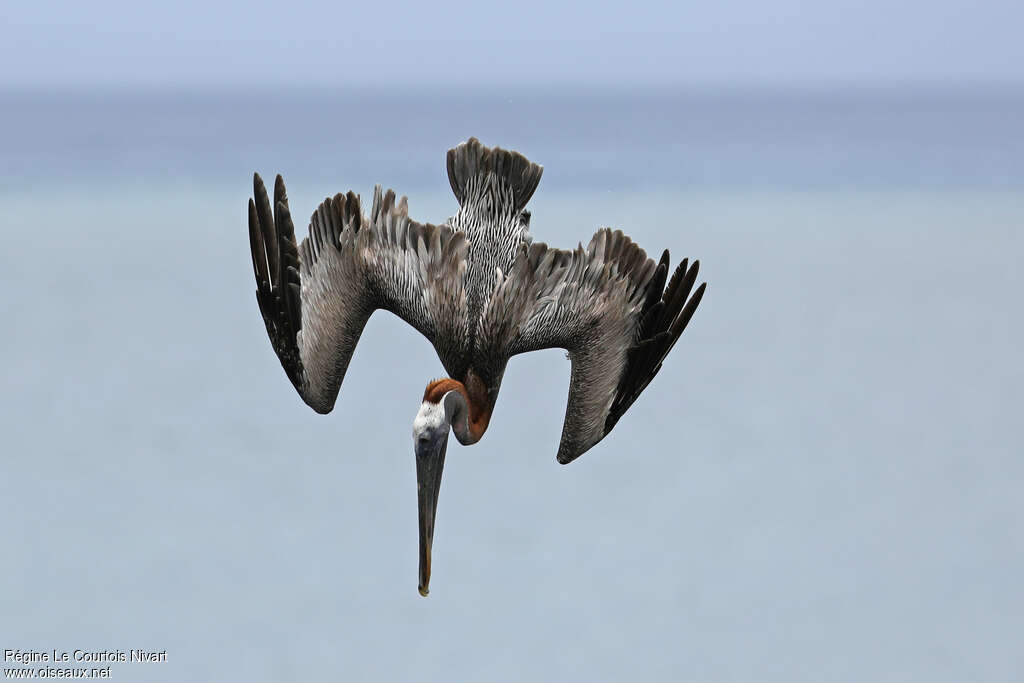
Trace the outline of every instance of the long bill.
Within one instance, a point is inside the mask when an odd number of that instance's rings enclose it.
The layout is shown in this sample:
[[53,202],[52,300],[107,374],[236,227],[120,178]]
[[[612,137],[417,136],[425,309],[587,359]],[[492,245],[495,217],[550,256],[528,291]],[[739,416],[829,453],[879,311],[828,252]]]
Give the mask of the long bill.
[[428,596],[431,571],[431,552],[437,503],[448,439],[448,429],[446,428],[434,437],[418,439],[415,446],[416,454],[419,528],[419,574],[418,591],[423,596]]

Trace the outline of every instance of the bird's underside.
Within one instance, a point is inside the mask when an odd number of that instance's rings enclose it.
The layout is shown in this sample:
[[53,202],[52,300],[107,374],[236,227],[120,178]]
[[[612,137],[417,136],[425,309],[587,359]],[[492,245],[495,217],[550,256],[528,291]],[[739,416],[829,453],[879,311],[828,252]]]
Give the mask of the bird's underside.
[[272,204],[258,174],[254,179],[254,197],[249,203],[249,229],[259,306],[275,351],[300,396],[314,409],[325,414],[332,409],[356,343],[371,313],[381,308],[400,316],[430,340],[450,377],[465,386],[471,412],[483,417],[481,434],[493,409],[507,360],[513,355],[552,347],[567,349],[572,365],[570,391],[557,459],[566,464],[603,439],[651,381],[696,310],[706,286],[694,287],[699,264],[681,261],[670,278],[668,250],[656,262],[619,230],[599,229],[586,247],[566,251],[531,241],[525,208],[540,179],[542,168],[516,152],[486,148],[473,138],[448,152],[448,175],[460,208],[441,226],[410,220],[406,200],[377,186],[369,215],[364,215],[359,197],[350,191],[324,200],[311,217],[308,236],[297,246],[283,181],[277,176]]

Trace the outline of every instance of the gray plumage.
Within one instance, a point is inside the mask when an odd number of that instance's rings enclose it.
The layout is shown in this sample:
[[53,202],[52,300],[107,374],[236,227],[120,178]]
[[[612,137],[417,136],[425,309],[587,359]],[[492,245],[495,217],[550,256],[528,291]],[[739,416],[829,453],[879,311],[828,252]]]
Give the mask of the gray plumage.
[[331,411],[358,339],[373,310],[390,310],[429,338],[450,377],[463,383],[477,408],[491,415],[508,359],[515,354],[555,347],[566,349],[572,362],[571,385],[557,460],[566,464],[602,440],[650,382],[689,321],[704,293],[705,283],[693,291],[699,263],[681,262],[667,288],[668,252],[657,263],[620,231],[601,228],[586,247],[567,252],[532,242],[526,205],[540,181],[542,168],[514,151],[487,148],[473,138],[447,153],[448,177],[460,207],[444,225],[421,224],[408,218],[407,200],[377,186],[369,218],[363,216],[359,197],[350,192],[325,199],[312,216],[308,236],[297,248],[284,185],[278,175],[272,205],[259,175],[254,177],[254,198],[249,203],[249,226],[258,301],[273,346],[302,399],[320,413]]

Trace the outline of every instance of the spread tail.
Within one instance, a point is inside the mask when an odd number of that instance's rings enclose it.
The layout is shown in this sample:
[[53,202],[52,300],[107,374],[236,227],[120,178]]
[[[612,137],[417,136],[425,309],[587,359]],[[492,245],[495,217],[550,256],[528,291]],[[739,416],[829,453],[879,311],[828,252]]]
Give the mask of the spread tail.
[[474,137],[447,152],[447,171],[452,190],[461,205],[465,205],[467,200],[475,199],[491,184],[486,181],[493,175],[503,190],[511,192],[513,211],[517,213],[522,211],[536,190],[544,168],[531,162],[518,152],[486,147]]

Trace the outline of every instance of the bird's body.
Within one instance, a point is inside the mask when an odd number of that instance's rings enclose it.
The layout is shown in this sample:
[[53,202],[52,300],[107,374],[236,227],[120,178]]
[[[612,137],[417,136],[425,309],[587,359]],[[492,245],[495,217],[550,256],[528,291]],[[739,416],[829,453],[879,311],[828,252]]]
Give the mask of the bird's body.
[[[565,252],[532,242],[526,205],[536,188],[543,169],[515,152],[486,148],[473,138],[447,153],[448,175],[460,208],[445,225],[420,224],[408,218],[407,201],[377,187],[369,219],[362,215],[358,197],[351,192],[326,199],[312,216],[309,237],[297,248],[283,183],[278,175],[273,208],[258,176],[249,210],[251,243],[259,304],[273,345],[290,379],[306,402],[319,412],[331,411],[357,340],[370,314],[378,308],[390,310],[430,339],[449,377],[428,383],[415,427],[421,495],[421,592],[426,592],[434,510],[449,425],[463,444],[476,443],[487,428],[510,356],[552,346],[566,349],[572,362],[572,377],[558,460],[567,464],[603,438],[652,379],[702,299],[704,284],[692,293],[698,265],[680,264],[667,287],[668,251],[657,264],[619,230],[599,229],[587,247]],[[420,455],[421,446],[437,461]]]

